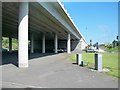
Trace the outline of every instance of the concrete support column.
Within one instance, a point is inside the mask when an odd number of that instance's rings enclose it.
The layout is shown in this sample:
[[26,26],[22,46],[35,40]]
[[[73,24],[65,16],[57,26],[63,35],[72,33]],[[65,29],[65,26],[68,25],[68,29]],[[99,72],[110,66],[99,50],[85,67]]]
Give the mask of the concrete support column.
[[[2,52],[2,36],[0,32],[0,56]],[[1,28],[1,30],[2,30],[2,29]]]
[[18,49],[19,47],[18,55],[19,67],[22,68],[28,67],[28,11],[29,7],[28,9],[29,5],[28,7],[28,2],[20,2],[19,7],[19,19],[18,34],[19,45]]
[[55,49],[55,53],[58,53],[57,48],[58,50],[58,38],[56,33],[55,36],[54,43]]
[[12,52],[12,37],[9,37],[9,52]]
[[[0,33],[0,55],[2,52],[2,33]],[[3,29],[1,29],[0,32],[3,32],[1,30]]]
[[[0,15],[1,13],[0,18],[0,65],[2,65],[2,2],[0,0]],[[0,68],[0,81],[4,80],[3,79],[2,74],[3,76],[2,72],[3,68]],[[2,90],[2,82],[0,82],[0,90]]]
[[70,53],[71,52],[70,48],[71,50],[70,39],[70,34],[68,34],[67,39],[67,53]]
[[45,33],[43,34],[42,43],[42,53],[45,53]]
[[82,37],[80,40],[80,50],[82,50]]
[[31,46],[31,50],[30,48],[32,54],[33,52],[34,54],[34,36],[32,32],[31,35],[31,44],[30,42]]

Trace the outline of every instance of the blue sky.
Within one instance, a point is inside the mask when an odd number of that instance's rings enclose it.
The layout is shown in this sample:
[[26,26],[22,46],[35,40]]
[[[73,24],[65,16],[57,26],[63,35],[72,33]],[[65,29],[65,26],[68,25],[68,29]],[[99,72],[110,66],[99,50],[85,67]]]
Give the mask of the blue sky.
[[104,43],[110,43],[115,39],[118,34],[118,3],[116,2],[65,2],[63,3],[65,8],[70,15],[76,25],[80,31],[83,35],[87,42],[88,44],[90,40],[91,39],[94,45],[95,42],[99,42],[99,44]]

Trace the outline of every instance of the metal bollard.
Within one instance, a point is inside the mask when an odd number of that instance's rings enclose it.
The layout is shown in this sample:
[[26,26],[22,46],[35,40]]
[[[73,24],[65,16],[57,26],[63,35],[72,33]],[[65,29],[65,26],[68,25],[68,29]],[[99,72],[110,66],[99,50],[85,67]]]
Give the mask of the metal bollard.
[[83,54],[76,54],[77,62],[78,65],[83,66],[82,55]]
[[102,71],[102,54],[95,54],[95,70]]

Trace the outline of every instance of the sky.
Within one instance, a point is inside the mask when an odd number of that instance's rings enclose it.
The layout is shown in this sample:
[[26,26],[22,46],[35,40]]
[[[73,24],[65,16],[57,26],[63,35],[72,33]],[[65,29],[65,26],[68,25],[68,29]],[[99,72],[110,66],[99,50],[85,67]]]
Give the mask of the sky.
[[91,43],[90,42],[91,39],[93,44],[97,42],[100,44],[107,43],[112,43],[113,40],[116,40],[116,36],[118,35],[118,3],[116,2],[63,2],[65,8],[69,14],[80,31],[87,42],[87,43]]

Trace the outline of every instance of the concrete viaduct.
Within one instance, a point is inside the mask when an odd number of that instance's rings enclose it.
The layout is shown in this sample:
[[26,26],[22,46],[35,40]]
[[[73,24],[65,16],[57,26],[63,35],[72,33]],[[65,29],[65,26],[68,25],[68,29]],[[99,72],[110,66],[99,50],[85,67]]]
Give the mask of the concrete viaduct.
[[[9,39],[9,51],[12,51],[12,38],[14,38],[18,39],[18,65],[20,68],[24,68],[29,66],[28,57],[29,52],[28,54],[29,49],[28,45],[28,41],[30,41],[30,52],[32,53],[36,53],[34,52],[39,51],[42,53],[46,53],[53,50],[55,52],[53,53],[58,53],[58,49],[62,48],[66,49],[67,53],[71,53],[71,51],[79,50],[79,51],[83,49],[87,44],[84,38],[78,29],[75,25],[71,18],[60,1],[52,2],[43,2],[37,1],[35,2],[2,2],[2,36],[4,37],[8,37]],[[1,40],[0,43],[2,43]]]

